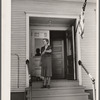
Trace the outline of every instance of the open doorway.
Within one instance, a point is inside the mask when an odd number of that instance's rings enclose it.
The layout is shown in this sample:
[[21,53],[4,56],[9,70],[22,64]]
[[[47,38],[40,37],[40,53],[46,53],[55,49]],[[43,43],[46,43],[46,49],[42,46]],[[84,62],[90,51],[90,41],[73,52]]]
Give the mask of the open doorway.
[[69,29],[66,31],[62,31],[54,30],[50,31],[50,41],[52,48],[52,72],[53,74],[52,79],[65,79],[72,80],[76,79],[76,72],[75,57],[75,35],[72,35],[75,33],[71,33],[73,32]]
[[50,31],[50,40],[52,48],[52,71],[53,75],[52,78],[55,79],[64,79],[65,77],[65,55],[64,57],[65,53],[65,37],[66,33],[65,35],[66,31]]
[[[75,28],[75,19],[57,18],[51,18],[45,17],[47,18],[41,17],[30,17],[30,25],[29,44],[29,58],[31,63],[31,67],[32,75],[36,76],[40,76],[41,74],[41,67],[39,65],[40,56],[35,56],[36,50],[37,48],[41,49],[42,44],[43,46],[42,39],[44,38],[48,38],[50,41],[50,45],[51,45],[53,50],[52,57],[52,62],[53,71],[52,69],[53,74],[52,79],[62,79],[75,80],[76,78],[76,74],[77,72],[75,62],[76,58],[75,53],[76,53],[75,48],[76,42],[75,44],[76,38],[75,34],[76,33],[72,33],[72,24]],[[74,36],[72,35],[74,34]]]

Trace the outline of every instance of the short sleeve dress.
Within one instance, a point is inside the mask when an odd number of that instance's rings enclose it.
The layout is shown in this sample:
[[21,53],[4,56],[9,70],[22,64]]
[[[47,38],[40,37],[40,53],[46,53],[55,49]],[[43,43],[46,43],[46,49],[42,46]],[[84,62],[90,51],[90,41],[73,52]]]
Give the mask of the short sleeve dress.
[[[51,53],[44,53],[41,57],[41,75],[44,77],[51,77],[52,75],[52,64]],[[45,49],[44,45],[41,49],[41,54]],[[52,49],[51,48],[51,46],[49,45],[46,50]]]

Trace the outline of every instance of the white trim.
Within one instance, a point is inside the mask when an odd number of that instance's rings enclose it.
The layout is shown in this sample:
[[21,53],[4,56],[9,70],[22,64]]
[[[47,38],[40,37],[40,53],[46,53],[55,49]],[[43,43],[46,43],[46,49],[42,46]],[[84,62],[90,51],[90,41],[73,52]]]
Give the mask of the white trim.
[[43,27],[45,26],[30,26],[30,29],[33,30],[46,30],[44,31],[49,30],[67,30],[69,28],[67,27],[59,27],[47,26]]
[[[78,44],[77,48],[78,52],[77,50],[78,57],[78,61],[81,60],[81,56],[80,43],[80,36],[77,32],[77,46]],[[78,63],[78,73],[79,85],[82,85],[82,68]]]
[[99,83],[100,85],[99,80],[99,76],[100,78],[99,74],[99,70],[100,72],[99,67],[99,0],[96,0],[97,4],[96,9],[96,34],[97,32],[96,39],[96,45],[97,49],[96,54],[96,70],[97,68],[96,73],[96,100],[99,100]]
[[2,65],[1,70],[1,100],[11,100],[10,92],[11,90],[10,91],[11,87],[11,78],[10,80],[11,76],[11,5],[10,7],[11,3],[11,0],[2,0],[1,4],[2,2],[1,15],[2,15],[1,18],[2,16],[1,23],[1,32],[2,30],[1,39],[1,67]]
[[26,42],[27,40],[26,45],[26,59],[29,59],[29,15],[26,14]]
[[[76,46],[77,50],[76,53],[77,51],[77,67],[78,65],[77,70],[77,74],[79,81],[79,85],[82,85],[82,69],[80,65],[78,63],[79,60],[81,60],[81,52],[80,39],[80,35],[77,30],[76,37],[76,44],[77,48]],[[78,17],[77,19],[77,25],[78,23]]]
[[[34,15],[33,12],[26,12],[26,58],[28,58],[29,59],[29,17],[72,18],[72,19],[74,18],[78,20],[78,15],[71,15],[70,13],[69,15],[58,15],[57,14],[55,15],[55,14],[48,13],[48,14],[47,13],[40,13],[40,12],[39,13],[36,13],[34,12]],[[79,34],[77,34],[77,61],[80,60],[81,57],[81,52],[80,52],[80,37]],[[82,75],[81,74],[83,73],[81,72],[81,67],[77,64],[77,66],[78,68],[77,69],[78,69],[78,72],[77,73],[79,74],[77,76],[78,76],[78,80],[79,80],[79,85],[82,85]],[[27,25],[28,24],[28,25]],[[27,78],[27,77],[26,77]],[[27,80],[27,79],[26,80]]]
[[[29,61],[29,17],[30,16],[26,15],[26,61],[28,59]],[[27,65],[26,66],[26,87],[29,87],[29,75]]]
[[47,13],[49,12],[44,13],[38,12],[39,13],[33,12],[25,12],[27,16],[32,17],[43,17],[47,18],[45,17],[54,18],[73,18],[71,19],[76,18],[79,16],[75,14],[73,14],[61,15],[56,13],[56,16],[55,13]]

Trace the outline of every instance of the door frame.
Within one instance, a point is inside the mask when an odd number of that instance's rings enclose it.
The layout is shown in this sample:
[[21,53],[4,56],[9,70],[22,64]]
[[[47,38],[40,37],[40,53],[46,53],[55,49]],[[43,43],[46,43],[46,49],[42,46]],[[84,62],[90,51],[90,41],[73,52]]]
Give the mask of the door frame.
[[[69,15],[60,15],[52,13],[47,13],[35,12],[31,13],[33,12],[25,12],[26,16],[26,59],[29,59],[29,31],[30,33],[29,19],[31,17],[43,17],[58,18],[67,18],[65,19],[69,18],[76,19],[76,23],[77,25],[79,16],[77,15],[67,14]],[[82,85],[82,72],[81,68],[78,64],[78,61],[81,60],[81,56],[80,43],[80,35],[78,34],[76,34],[76,45],[77,59],[77,78],[79,82],[79,85]],[[30,86],[29,85],[29,76],[27,66],[26,67],[26,87]]]

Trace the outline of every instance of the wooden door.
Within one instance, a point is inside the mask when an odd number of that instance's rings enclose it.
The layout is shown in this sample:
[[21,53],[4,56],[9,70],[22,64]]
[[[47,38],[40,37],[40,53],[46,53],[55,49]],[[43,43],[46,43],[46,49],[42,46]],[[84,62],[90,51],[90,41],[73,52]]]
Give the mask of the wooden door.
[[52,67],[53,77],[51,78],[55,79],[59,79],[64,78],[64,41],[62,40],[53,40],[52,45],[53,48],[51,49],[53,50],[52,57]]
[[76,78],[76,74],[75,70],[76,72],[75,63],[75,49],[74,36],[74,31],[73,26],[67,30],[66,37],[67,51],[67,63],[66,61],[67,65],[67,74],[66,72],[67,76],[67,79],[74,80]]

